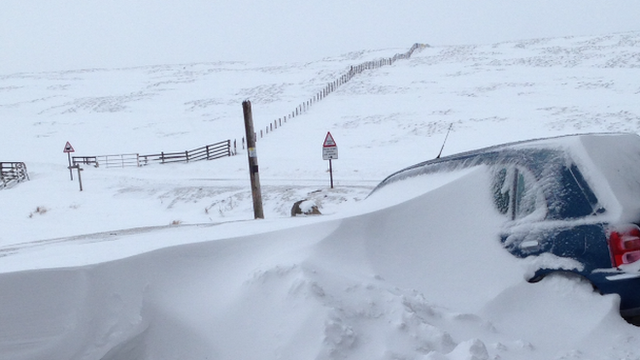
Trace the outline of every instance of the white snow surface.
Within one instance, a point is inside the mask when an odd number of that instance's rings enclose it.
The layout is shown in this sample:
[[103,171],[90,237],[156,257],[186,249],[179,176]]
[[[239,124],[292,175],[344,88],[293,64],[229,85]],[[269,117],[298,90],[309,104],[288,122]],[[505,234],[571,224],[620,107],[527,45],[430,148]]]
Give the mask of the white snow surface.
[[[0,359],[427,359],[431,360],[540,359],[640,359],[640,329],[625,322],[618,314],[618,296],[596,294],[587,282],[555,275],[533,285],[523,280],[532,267],[532,259],[516,259],[501,247],[498,236],[501,220],[491,203],[488,172],[483,167],[396,182],[367,197],[377,183],[396,170],[437,156],[451,124],[443,155],[511,141],[575,133],[606,132],[638,133],[640,129],[640,86],[636,80],[640,65],[640,33],[630,32],[590,36],[543,38],[482,45],[430,46],[390,65],[364,71],[297,116],[269,128],[355,65],[407,51],[409,47],[355,52],[310,62],[267,65],[250,62],[222,62],[0,74],[0,117],[3,127],[0,161],[25,161],[31,179],[0,191],[2,227],[0,241]],[[63,147],[68,140],[80,156],[181,151],[228,139],[237,143],[237,155],[209,161],[127,168],[82,167],[83,192],[79,191],[76,172],[71,182]],[[251,100],[258,140],[257,147],[265,219],[254,220],[246,149],[242,148],[243,127],[242,100]],[[339,159],[332,161],[334,188],[329,187],[328,161],[322,161],[322,140],[330,130],[339,148]],[[305,199],[316,204],[323,215],[290,217],[292,203]]]
[[270,62],[313,61],[323,57],[358,50],[407,46],[406,41],[428,41],[434,45],[485,44],[527,38],[554,37],[570,35],[589,35],[625,31],[640,31],[637,15],[640,6],[636,0],[601,1],[597,0],[514,1],[508,0],[405,0],[401,2],[358,0],[309,0],[302,2],[283,0],[264,2],[249,0],[220,1],[198,0],[183,1],[173,0],[113,0],[97,2],[74,0],[55,2],[48,0],[3,0],[0,15],[0,49],[4,50],[0,62],[0,73],[19,71],[43,71],[85,68],[105,68],[231,60]]

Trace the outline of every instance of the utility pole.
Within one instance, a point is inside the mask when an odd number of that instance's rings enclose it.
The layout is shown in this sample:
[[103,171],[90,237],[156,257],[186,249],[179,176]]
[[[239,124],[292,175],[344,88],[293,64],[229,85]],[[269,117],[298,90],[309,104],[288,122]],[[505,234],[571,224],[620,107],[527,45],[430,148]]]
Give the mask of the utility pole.
[[252,195],[253,199],[254,217],[256,219],[264,219],[260,183],[259,179],[258,162],[256,148],[256,142],[250,101],[246,100],[242,103],[243,109],[244,119],[248,153],[248,157]]

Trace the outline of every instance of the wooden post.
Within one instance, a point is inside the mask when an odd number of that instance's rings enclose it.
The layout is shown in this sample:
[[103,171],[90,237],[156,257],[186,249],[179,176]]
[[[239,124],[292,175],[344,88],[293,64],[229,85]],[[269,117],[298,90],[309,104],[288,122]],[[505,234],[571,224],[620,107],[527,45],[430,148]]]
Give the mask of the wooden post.
[[78,173],[79,189],[82,193],[83,189],[81,177],[81,174],[80,174],[82,170],[84,169],[80,168],[79,164],[74,165],[70,166],[69,167],[70,171],[74,171],[72,170],[75,169],[79,172]]
[[330,178],[330,184],[332,190],[334,188],[333,181],[332,163],[332,162],[331,158],[330,160],[329,158],[329,162]]
[[76,165],[77,172],[78,172],[79,190],[82,191],[83,191],[83,189],[81,177],[81,171],[83,171],[83,169],[78,165]]
[[242,103],[244,117],[245,129],[247,140],[248,154],[248,158],[250,174],[251,187],[253,200],[254,216],[255,219],[263,219],[264,217],[259,176],[258,162],[255,141],[254,131],[251,106],[251,102],[247,100]]
[[70,152],[68,152],[68,161],[70,173],[70,180],[73,181],[73,174],[71,158]]

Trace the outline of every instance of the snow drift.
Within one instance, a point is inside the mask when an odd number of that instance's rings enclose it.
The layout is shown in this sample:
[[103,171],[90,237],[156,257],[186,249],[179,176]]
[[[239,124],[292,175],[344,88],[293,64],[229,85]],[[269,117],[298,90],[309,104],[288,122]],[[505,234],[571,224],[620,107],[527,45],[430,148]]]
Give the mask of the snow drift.
[[[263,358],[384,359],[421,357],[451,359],[504,357],[515,358],[543,358],[559,350],[554,336],[561,336],[575,344],[590,338],[589,332],[577,333],[570,324],[557,324],[552,337],[513,325],[513,317],[532,323],[551,306],[581,317],[580,324],[608,321],[620,326],[615,296],[601,297],[585,285],[569,283],[564,279],[553,279],[540,286],[524,283],[525,262],[511,257],[498,242],[499,217],[492,210],[491,195],[475,190],[488,187],[489,173],[482,167],[450,176],[449,182],[434,185],[425,179],[390,184],[389,192],[423,188],[424,193],[395,205],[377,209],[366,206],[377,197],[385,199],[384,188],[344,218],[314,220],[304,226],[291,221],[288,228],[241,237],[175,246],[110,261],[83,266],[12,272],[0,276],[0,287],[13,290],[1,294],[2,312],[0,334],[2,353],[12,359],[92,359]],[[183,229],[179,236],[200,237],[214,229]],[[519,306],[527,306],[526,316],[519,311]],[[585,299],[576,309],[576,297]],[[263,226],[253,223],[254,231]],[[560,290],[568,285],[573,291]]]
[[[472,190],[486,186],[487,176],[481,168],[427,181],[408,179],[362,201],[378,182],[394,171],[437,155],[450,123],[454,124],[444,155],[527,138],[582,132],[639,130],[638,86],[630,75],[638,65],[638,33],[526,40],[488,45],[433,47],[416,54],[412,59],[357,76],[308,113],[258,141],[266,220],[252,222],[245,153],[216,161],[131,169],[84,169],[85,191],[70,181],[62,148],[67,140],[83,155],[189,149],[227,137],[241,137],[241,100],[251,98],[257,127],[265,127],[356,64],[407,49],[358,52],[308,63],[272,66],[224,62],[0,75],[0,113],[7,135],[0,144],[3,158],[26,162],[32,179],[0,194],[3,226],[0,239],[0,354],[7,359],[146,359],[209,358],[428,359],[567,359],[638,358],[639,330],[619,318],[617,296],[599,296],[585,283],[556,276],[532,285],[522,279],[530,265],[507,255],[494,237],[496,220],[486,195]],[[340,159],[334,162],[336,189],[329,190],[325,163],[321,159],[321,142],[329,129],[340,147]],[[325,216],[289,218],[292,202],[312,198]]]

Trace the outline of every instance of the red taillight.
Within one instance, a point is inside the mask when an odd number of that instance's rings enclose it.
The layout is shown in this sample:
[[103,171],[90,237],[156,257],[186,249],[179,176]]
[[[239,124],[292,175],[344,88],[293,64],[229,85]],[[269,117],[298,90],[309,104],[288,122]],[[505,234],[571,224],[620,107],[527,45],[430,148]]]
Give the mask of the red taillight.
[[627,227],[613,229],[609,231],[608,242],[612,258],[612,262],[615,267],[619,267],[620,265],[629,264],[640,260],[640,228],[634,224]]

